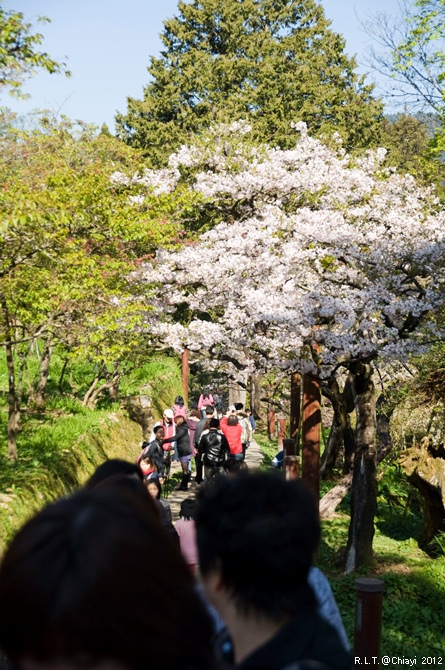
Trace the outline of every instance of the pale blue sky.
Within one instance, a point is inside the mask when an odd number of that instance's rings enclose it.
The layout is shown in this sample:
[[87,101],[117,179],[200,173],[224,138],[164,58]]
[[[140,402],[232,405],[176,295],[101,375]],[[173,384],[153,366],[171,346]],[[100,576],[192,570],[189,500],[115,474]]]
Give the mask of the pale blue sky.
[[[34,108],[48,108],[74,118],[101,125],[105,121],[113,131],[115,111],[126,112],[126,97],[141,98],[144,85],[148,83],[147,67],[150,55],[158,55],[161,44],[159,36],[163,29],[163,21],[177,13],[177,0],[3,0],[3,8],[23,11],[26,19],[33,21],[38,16],[49,16],[51,24],[41,24],[38,29],[45,37],[43,47],[54,59],[65,60],[73,75],[69,80],[59,75],[36,74],[23,89],[33,97],[27,101],[16,101],[6,94],[0,95],[0,105],[8,106],[15,111],[24,113]],[[398,0],[351,0],[322,0],[326,15],[332,22],[332,28],[346,37],[346,53],[356,56],[359,62],[363,60],[369,39],[360,26],[360,19],[365,19],[371,5],[373,12],[384,11],[397,14]]]

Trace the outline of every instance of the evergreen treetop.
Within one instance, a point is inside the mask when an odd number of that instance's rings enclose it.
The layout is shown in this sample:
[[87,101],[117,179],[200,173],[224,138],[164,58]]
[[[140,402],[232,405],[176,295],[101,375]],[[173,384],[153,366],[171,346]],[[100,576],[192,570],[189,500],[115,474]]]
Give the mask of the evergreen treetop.
[[381,112],[381,104],[371,98],[372,86],[365,85],[355,72],[355,60],[344,53],[345,41],[342,36],[333,32],[321,6],[313,0],[193,0],[189,3],[179,2],[177,16],[165,22],[162,37],[164,47],[159,58],[152,57],[148,70],[152,81],[145,87],[143,100],[128,98],[128,112],[117,116],[118,135],[131,145],[144,149],[154,164],[164,164],[169,154],[201,130],[216,123],[246,119],[254,126],[254,139],[284,148],[292,146],[295,140],[290,122],[304,120],[313,134],[331,134],[337,130],[349,148],[368,146],[376,136]]

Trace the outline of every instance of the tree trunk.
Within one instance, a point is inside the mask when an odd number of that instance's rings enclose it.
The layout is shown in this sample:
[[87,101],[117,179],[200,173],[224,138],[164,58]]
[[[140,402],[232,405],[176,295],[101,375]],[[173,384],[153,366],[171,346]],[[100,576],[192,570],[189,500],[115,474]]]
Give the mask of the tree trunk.
[[[344,476],[337,485],[330,490],[320,501],[320,516],[325,519],[332,518],[338,506],[349,491],[350,491],[352,483],[352,471]],[[378,449],[376,460],[377,465],[384,459],[389,452],[387,445],[385,445]]]
[[290,408],[290,438],[295,440],[296,444],[296,452],[298,455],[300,448],[300,434],[302,411],[302,383],[301,374],[297,372],[293,372],[291,375],[291,385]]
[[338,382],[335,378],[330,381],[328,389],[325,393],[332,403],[334,414],[327,445],[322,457],[320,472],[322,478],[327,479],[329,475],[335,467],[339,468],[342,467],[343,474],[347,474],[352,469],[352,461],[354,450],[354,437],[350,422],[350,414],[354,408],[351,391],[352,377],[349,375],[342,393],[340,390]]
[[263,414],[263,409],[261,399],[260,384],[261,378],[261,374],[257,372],[257,373],[251,375],[250,380],[250,405],[254,418],[258,420],[262,418],[264,419]]
[[229,379],[228,383],[229,389],[229,405],[232,405],[236,403],[241,402],[245,407],[247,393],[246,389],[247,381],[247,372],[243,376],[243,381],[240,383],[233,379]]
[[353,387],[357,421],[354,460],[354,464],[351,493],[351,517],[349,529],[345,571],[346,575],[369,563],[372,558],[372,545],[374,534],[374,522],[377,506],[376,461],[376,414],[374,385],[372,379],[373,368],[370,364],[358,363],[352,371],[354,375],[354,383]]
[[149,441],[154,423],[152,412],[151,399],[147,396],[141,396],[128,397],[127,401],[127,409],[130,419],[141,425],[143,440]]
[[4,325],[3,329],[5,342],[5,349],[8,378],[8,412],[7,435],[8,457],[14,461],[18,461],[17,444],[16,439],[20,415],[19,411],[20,409],[17,405],[17,398],[15,384],[15,367],[12,341],[13,341],[12,331],[7,303],[3,293],[0,297],[0,303],[3,317]]
[[41,359],[40,378],[37,385],[35,392],[33,395],[33,402],[36,407],[39,408],[43,407],[45,399],[45,391],[48,379],[49,373],[50,364],[52,352],[52,347],[47,343],[44,348],[43,354]]
[[320,517],[324,519],[332,518],[338,506],[349,491],[352,484],[352,472],[341,479],[341,481],[326,494],[324,495],[319,504],[319,509]]
[[[20,415],[20,409],[18,405],[15,384],[15,369],[12,345],[8,343],[6,346],[6,358],[8,374],[8,417],[7,432],[8,456],[11,460],[16,461],[18,460],[17,446],[17,432],[19,427]],[[8,338],[8,342],[11,342],[10,338]]]
[[422,546],[426,545],[440,532],[445,531],[445,452],[443,446],[435,449],[429,435],[422,439],[419,447],[416,446],[404,451],[399,461],[410,482],[419,490],[422,496],[423,520],[423,528],[421,542]]
[[58,386],[59,391],[63,396],[63,382],[65,374],[68,364],[68,359],[67,357],[64,361],[61,372],[59,377]]

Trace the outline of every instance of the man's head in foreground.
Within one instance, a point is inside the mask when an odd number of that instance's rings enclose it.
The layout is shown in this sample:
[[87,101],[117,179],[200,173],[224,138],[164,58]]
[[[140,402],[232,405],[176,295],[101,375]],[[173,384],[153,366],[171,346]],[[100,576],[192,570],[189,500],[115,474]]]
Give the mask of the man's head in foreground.
[[200,494],[196,521],[201,573],[207,596],[218,609],[224,608],[226,598],[241,614],[259,616],[278,621],[295,615],[303,603],[312,603],[313,596],[307,585],[307,577],[320,536],[318,512],[313,495],[301,481],[289,482],[274,474],[241,474],[235,477],[222,478],[211,487],[206,487]]

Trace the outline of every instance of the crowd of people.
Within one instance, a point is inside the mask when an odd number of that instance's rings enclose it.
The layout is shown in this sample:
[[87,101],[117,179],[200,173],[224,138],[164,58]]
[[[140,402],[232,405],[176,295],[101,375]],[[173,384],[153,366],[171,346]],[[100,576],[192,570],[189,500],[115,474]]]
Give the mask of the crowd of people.
[[254,417],[251,410],[245,411],[243,403],[235,403],[224,412],[223,396],[218,388],[213,395],[207,390],[200,395],[196,408],[188,410],[183,397],[177,396],[172,407],[164,410],[162,419],[155,423],[149,441],[143,443],[138,462],[146,479],[159,478],[161,485],[168,478],[172,459],[179,461],[181,466],[181,479],[177,489],[186,491],[192,481],[192,461],[195,466],[195,477],[194,486],[200,486],[205,479],[209,481],[219,474],[227,472],[234,472],[243,467],[245,455],[256,426]]
[[[182,402],[174,402],[182,411],[166,410],[137,464],[111,458],[98,467],[82,489],[45,507],[23,526],[11,543],[0,565],[0,650],[5,656],[5,667],[20,670],[238,670],[349,670],[352,666],[348,639],[327,578],[311,564],[321,536],[316,500],[301,481],[287,481],[279,472],[249,472],[241,466],[251,435],[240,422],[247,416],[242,407],[230,407],[221,417],[213,404],[205,406],[204,417],[195,415],[194,430],[188,428],[191,417]],[[178,519],[173,519],[169,502],[162,497],[162,478],[166,477],[170,452],[180,460],[183,482],[194,445],[204,471],[204,483],[193,497],[183,498]]]

